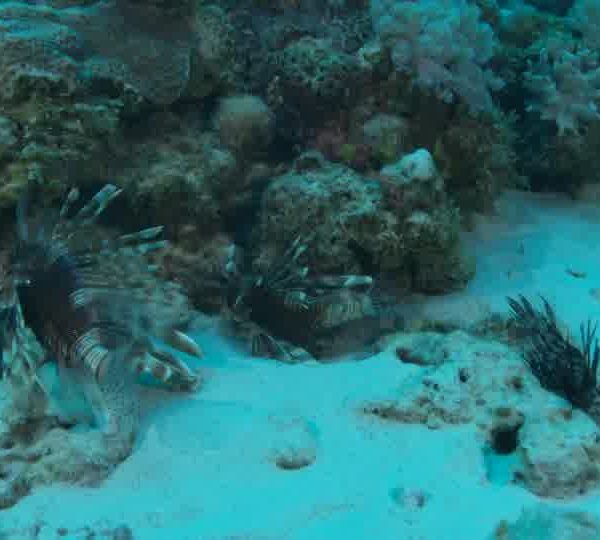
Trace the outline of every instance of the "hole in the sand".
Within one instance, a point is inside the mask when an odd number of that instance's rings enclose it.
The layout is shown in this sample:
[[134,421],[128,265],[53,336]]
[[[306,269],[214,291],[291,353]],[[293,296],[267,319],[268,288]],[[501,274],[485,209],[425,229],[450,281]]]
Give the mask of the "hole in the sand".
[[519,411],[511,407],[498,407],[493,412],[493,422],[489,430],[488,442],[483,451],[487,476],[490,482],[500,485],[506,485],[514,482],[515,474],[521,464],[521,457],[517,451],[519,444],[519,432],[524,423],[524,415]]
[[278,468],[283,470],[290,471],[302,469],[311,465],[314,461],[314,457],[306,455],[281,455],[276,457],[275,463]]
[[519,441],[519,431],[524,422],[524,415],[519,411],[509,407],[497,407],[494,412],[493,424],[490,429],[489,436],[490,447],[498,454],[505,455],[513,453],[517,448]]
[[400,487],[395,487],[390,490],[389,495],[393,502],[408,510],[419,510],[424,508],[431,496],[421,489],[408,489]]
[[513,453],[516,449],[518,444],[518,430],[513,427],[507,426],[503,426],[492,430],[491,435],[491,445],[495,452],[501,455],[505,455]]

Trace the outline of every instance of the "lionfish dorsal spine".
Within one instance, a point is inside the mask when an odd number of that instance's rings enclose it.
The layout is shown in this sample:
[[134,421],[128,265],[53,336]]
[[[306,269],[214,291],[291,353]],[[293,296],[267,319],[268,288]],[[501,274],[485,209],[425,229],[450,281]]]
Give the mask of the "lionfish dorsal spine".
[[132,233],[119,236],[119,245],[127,245],[136,244],[140,242],[145,242],[157,238],[164,230],[164,226],[154,226]]
[[93,224],[106,207],[117,197],[121,194],[122,189],[112,184],[107,184],[80,209],[73,218],[72,223],[75,225],[83,226]]
[[75,188],[70,189],[60,210],[59,215],[59,219],[63,220],[67,218],[67,216],[71,209],[74,203],[79,199],[80,193],[79,189]]

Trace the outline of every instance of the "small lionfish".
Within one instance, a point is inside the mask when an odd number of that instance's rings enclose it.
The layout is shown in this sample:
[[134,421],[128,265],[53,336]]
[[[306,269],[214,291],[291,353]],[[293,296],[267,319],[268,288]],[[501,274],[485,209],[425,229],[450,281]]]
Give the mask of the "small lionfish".
[[78,189],[71,190],[59,211],[43,213],[42,219],[29,218],[27,204],[28,196],[22,199],[17,209],[17,227],[15,245],[4,262],[0,283],[0,292],[4,304],[0,342],[4,347],[4,360],[7,378],[14,384],[43,387],[37,376],[38,369],[44,362],[55,361],[59,371],[92,386],[120,386],[103,392],[102,402],[123,399],[118,394],[129,391],[121,382],[131,370],[135,374],[146,373],[162,385],[175,390],[192,390],[199,384],[199,376],[174,356],[153,346],[151,339],[158,336],[180,351],[199,356],[200,349],[188,336],[176,329],[179,315],[187,308],[185,297],[174,284],[163,284],[153,278],[152,269],[142,254],[164,247],[167,242],[159,239],[163,227],[154,227],[109,239],[99,239],[95,225],[100,214],[122,191],[109,183],[77,211],[73,209],[79,198]]
[[260,273],[244,272],[239,269],[235,261],[235,249],[232,249],[225,271],[227,298],[226,316],[242,334],[248,334],[251,342],[252,354],[278,358],[289,362],[307,358],[309,354],[321,355],[319,339],[331,340],[335,333],[345,326],[375,316],[375,308],[369,293],[373,285],[372,277],[365,275],[311,276],[308,267],[301,265],[298,260],[308,247],[298,236],[285,252]]

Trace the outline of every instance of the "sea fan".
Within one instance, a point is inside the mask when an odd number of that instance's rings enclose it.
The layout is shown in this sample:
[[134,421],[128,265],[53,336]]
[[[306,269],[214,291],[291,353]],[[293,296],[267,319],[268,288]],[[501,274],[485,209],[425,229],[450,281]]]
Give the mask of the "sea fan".
[[597,326],[589,321],[580,327],[581,346],[576,346],[560,329],[554,310],[547,300],[542,297],[543,309],[538,311],[524,296],[519,296],[518,299],[508,298],[512,319],[520,336],[524,341],[524,360],[544,388],[566,399],[574,406],[585,410],[589,410],[598,392],[598,367],[600,360],[600,351],[596,337]]

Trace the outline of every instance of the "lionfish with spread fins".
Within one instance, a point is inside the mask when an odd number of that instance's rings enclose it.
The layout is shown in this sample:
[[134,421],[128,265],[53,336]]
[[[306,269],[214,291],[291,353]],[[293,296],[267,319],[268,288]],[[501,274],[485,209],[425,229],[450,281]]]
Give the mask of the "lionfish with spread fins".
[[103,387],[118,386],[105,392],[104,400],[122,400],[124,396],[117,394],[129,391],[123,384],[130,373],[133,379],[144,373],[166,389],[184,391],[196,389],[200,376],[175,356],[153,344],[152,338],[161,338],[170,346],[191,355],[200,356],[200,349],[191,338],[178,329],[185,313],[189,313],[186,298],[176,285],[158,281],[144,254],[166,246],[160,238],[162,227],[154,227],[111,238],[99,237],[97,221],[102,212],[122,191],[109,183],[76,211],[80,194],[75,188],[69,192],[60,210],[43,212],[40,220],[28,216],[28,199],[36,192],[31,186],[17,208],[17,228],[14,246],[6,258],[0,283],[0,293],[5,307],[1,332],[4,355],[10,359],[6,366],[6,376],[10,383],[45,391],[37,373],[42,364],[54,360],[60,373],[66,373],[89,386]]
[[350,275],[322,276],[310,275],[309,267],[303,265],[298,261],[307,248],[307,244],[301,237],[297,237],[283,254],[277,257],[260,272],[243,272],[236,260],[236,250],[232,249],[225,271],[228,296],[226,303],[226,319],[233,324],[236,331],[249,337],[253,355],[271,357],[290,362],[294,362],[309,358],[327,356],[322,354],[322,342],[331,343],[336,333],[347,325],[375,316],[375,306],[370,294],[374,279],[366,275]]

